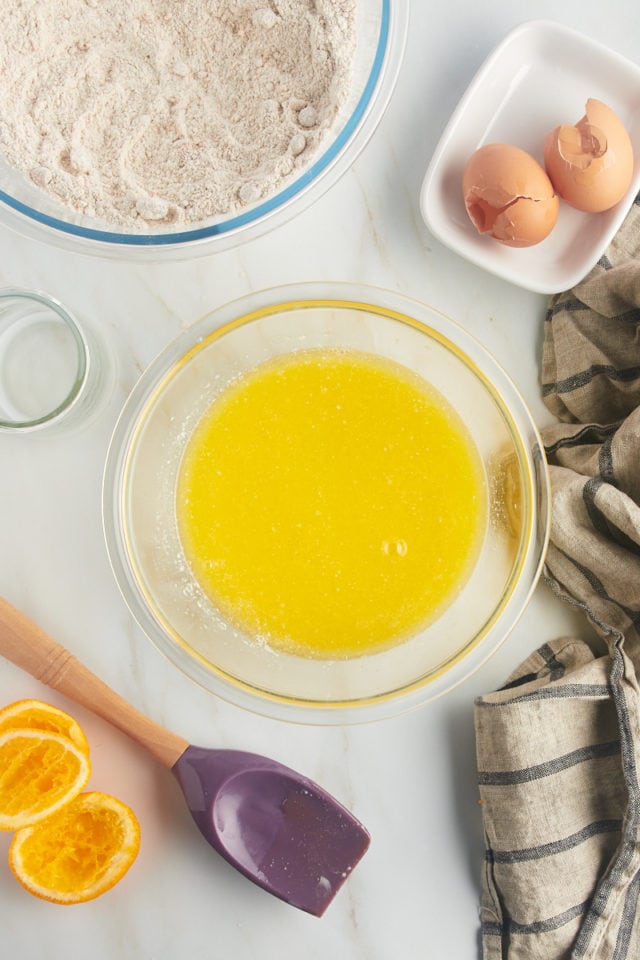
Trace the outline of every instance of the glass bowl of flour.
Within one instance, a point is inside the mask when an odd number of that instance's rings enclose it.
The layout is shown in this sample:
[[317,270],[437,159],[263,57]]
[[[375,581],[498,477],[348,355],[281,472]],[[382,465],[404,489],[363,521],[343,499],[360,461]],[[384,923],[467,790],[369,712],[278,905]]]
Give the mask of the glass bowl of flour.
[[221,0],[214,4],[167,0],[43,0],[36,13],[27,5],[11,5],[0,36],[0,221],[17,231],[87,253],[120,258],[187,257],[227,248],[269,231],[308,207],[348,169],[375,129],[389,101],[401,63],[407,31],[408,3],[392,0]]

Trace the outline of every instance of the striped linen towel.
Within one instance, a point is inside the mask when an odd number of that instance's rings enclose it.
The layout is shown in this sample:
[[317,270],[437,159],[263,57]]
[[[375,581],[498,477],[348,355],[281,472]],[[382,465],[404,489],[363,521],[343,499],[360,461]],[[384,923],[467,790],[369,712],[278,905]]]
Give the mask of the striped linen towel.
[[567,637],[544,644],[517,669],[503,688],[477,699],[475,717],[479,787],[486,846],[480,912],[484,960],[557,960],[561,958],[638,959],[640,955],[640,483],[640,204],[638,198],[616,237],[596,267],[574,290],[552,297],[545,322],[542,363],[543,396],[548,407],[562,421],[543,431],[552,487],[552,526],[543,577],[556,596],[582,610],[594,628],[594,643]]

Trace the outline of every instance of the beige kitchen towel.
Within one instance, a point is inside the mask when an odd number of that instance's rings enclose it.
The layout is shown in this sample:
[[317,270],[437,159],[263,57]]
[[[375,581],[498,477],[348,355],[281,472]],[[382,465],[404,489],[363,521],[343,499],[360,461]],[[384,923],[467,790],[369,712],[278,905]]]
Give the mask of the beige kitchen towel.
[[542,645],[513,674],[502,689],[478,698],[475,707],[478,777],[486,845],[482,884],[481,919],[484,960],[556,960],[563,958],[620,960],[640,958],[640,407],[640,206],[637,199],[615,239],[592,272],[576,288],[551,298],[545,322],[541,371],[543,395],[548,408],[562,421],[543,431],[552,488],[552,524],[543,577],[557,597],[582,610],[594,628],[594,643],[564,637]]

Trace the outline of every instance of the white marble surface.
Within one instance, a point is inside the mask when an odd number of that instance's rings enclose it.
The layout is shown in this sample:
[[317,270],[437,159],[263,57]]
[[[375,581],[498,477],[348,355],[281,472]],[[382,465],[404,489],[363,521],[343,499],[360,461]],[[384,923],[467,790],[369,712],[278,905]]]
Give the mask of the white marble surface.
[[[424,170],[449,114],[482,60],[514,25],[531,18],[553,17],[593,36],[629,58],[637,60],[637,12],[631,0],[610,0],[606,3],[499,0],[485,5],[456,0],[435,4],[414,0],[408,48],[396,91],[383,122],[352,170],[313,208],[275,232],[230,252],[179,264],[135,265],[80,257],[33,242],[0,228],[0,285],[32,286],[51,293],[98,327],[113,355],[116,384],[111,400],[87,429],[67,436],[0,437],[0,592],[43,626],[134,705],[192,742],[265,752],[313,777],[349,805],[372,833],[372,848],[320,921],[275,900],[239,876],[213,853],[194,828],[173,778],[124,738],[74,707],[93,743],[94,785],[130,801],[144,825],[141,855],[125,879],[111,892],[89,904],[65,909],[31,898],[18,887],[3,864],[8,837],[0,837],[0,925],[3,957],[19,960],[126,960],[130,958],[214,960],[322,960],[421,960],[428,957],[462,960],[478,956],[477,900],[482,853],[481,823],[475,781],[472,705],[475,695],[501,684],[513,667],[539,643],[568,632],[586,635],[588,628],[540,586],[514,633],[482,670],[445,698],[399,719],[346,728],[310,728],[261,719],[215,699],[185,678],[158,653],[131,619],[111,574],[103,540],[100,509],[101,475],[110,433],[121,404],[141,371],[173,335],[214,305],[249,291],[292,281],[325,279],[365,282],[396,289],[445,311],[480,338],[517,381],[541,426],[550,419],[539,397],[538,368],[545,299],[488,276],[432,240],[419,217],[417,197]],[[0,666],[0,703],[31,695],[64,702],[5,661]]]

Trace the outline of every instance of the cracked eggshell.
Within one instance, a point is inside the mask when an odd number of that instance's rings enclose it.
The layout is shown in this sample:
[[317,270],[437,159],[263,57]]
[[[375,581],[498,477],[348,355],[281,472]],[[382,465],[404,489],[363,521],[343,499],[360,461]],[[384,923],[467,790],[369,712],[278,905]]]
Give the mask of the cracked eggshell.
[[562,125],[551,131],[545,139],[544,156],[546,170],[557,192],[570,205],[584,212],[602,212],[613,207],[624,197],[632,181],[634,161],[631,140],[622,122],[611,108],[597,99],[588,99],[585,114],[574,126]]
[[526,247],[539,243],[548,236],[558,219],[559,199],[545,170],[530,154],[518,147],[508,144],[494,143],[484,145],[472,154],[465,167],[462,185],[466,210],[479,233],[488,234],[503,244],[514,247]]

